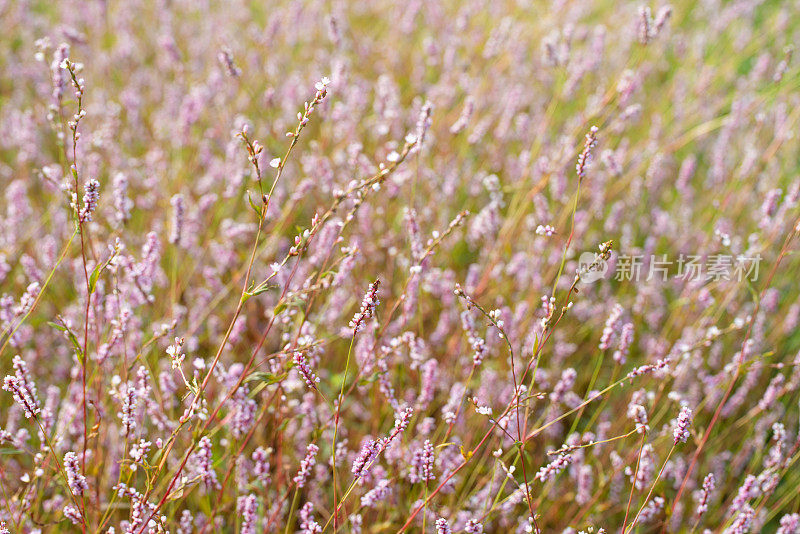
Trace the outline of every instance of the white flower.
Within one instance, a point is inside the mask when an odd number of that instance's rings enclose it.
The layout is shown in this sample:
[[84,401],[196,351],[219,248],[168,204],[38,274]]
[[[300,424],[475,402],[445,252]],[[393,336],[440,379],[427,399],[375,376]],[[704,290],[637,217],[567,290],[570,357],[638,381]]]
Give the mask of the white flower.
[[325,88],[331,83],[329,78],[324,76],[323,76],[320,81],[315,83],[315,89],[319,91],[323,90]]

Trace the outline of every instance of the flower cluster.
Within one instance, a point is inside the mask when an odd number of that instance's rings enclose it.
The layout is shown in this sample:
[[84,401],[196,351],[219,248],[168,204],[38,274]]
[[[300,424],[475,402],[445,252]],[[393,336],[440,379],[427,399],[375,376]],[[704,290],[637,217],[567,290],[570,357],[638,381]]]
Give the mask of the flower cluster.
[[294,483],[300,488],[304,487],[313,468],[316,463],[316,456],[319,451],[319,447],[312,443],[307,446],[305,458],[301,461],[299,470],[293,480]]
[[198,533],[559,532],[798,532],[796,463],[800,452],[800,301],[795,277],[800,270],[800,148],[796,2],[549,2],[481,1],[257,2],[85,2],[0,2],[0,129],[0,379],[0,532]]
[[64,457],[63,466],[66,473],[68,486],[73,494],[79,496],[83,495],[88,488],[85,476],[82,475],[77,455],[73,452],[67,452]]
[[674,443],[677,445],[679,442],[686,443],[686,442],[690,436],[689,428],[692,422],[692,410],[686,406],[682,406],[674,427],[673,432]]
[[31,418],[40,413],[41,409],[37,395],[37,391],[26,364],[24,360],[17,354],[13,359],[14,374],[5,377],[3,383],[3,389],[11,393],[14,399],[22,409],[26,418]]
[[375,280],[369,287],[362,300],[360,309],[349,323],[349,326],[353,331],[354,336],[364,326],[365,322],[373,316],[375,309],[380,302],[377,295],[380,283],[380,280]]

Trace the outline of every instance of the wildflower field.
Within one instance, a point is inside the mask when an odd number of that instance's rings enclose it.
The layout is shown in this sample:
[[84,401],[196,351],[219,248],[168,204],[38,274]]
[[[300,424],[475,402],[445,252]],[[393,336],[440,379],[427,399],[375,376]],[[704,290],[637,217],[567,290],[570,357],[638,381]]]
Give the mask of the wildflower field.
[[788,0],[660,0],[647,4],[601,0],[405,0],[0,0],[0,187],[0,533],[438,533],[800,533],[800,64],[792,48],[800,39],[800,1]]

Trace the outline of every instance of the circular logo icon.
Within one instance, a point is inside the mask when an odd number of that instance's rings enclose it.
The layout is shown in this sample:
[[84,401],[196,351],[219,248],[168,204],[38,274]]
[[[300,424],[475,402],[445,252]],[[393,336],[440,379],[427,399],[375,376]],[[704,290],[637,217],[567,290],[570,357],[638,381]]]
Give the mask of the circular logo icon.
[[580,280],[584,283],[588,284],[604,278],[609,269],[608,262],[598,255],[592,252],[583,252],[578,259],[578,271]]

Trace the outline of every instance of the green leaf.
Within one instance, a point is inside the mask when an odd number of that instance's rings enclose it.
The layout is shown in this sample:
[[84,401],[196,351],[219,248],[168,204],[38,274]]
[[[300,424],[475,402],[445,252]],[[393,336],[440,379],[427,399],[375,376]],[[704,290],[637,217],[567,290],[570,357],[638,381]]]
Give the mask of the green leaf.
[[97,280],[98,280],[100,274],[104,268],[108,263],[102,263],[98,264],[92,272],[89,278],[89,293],[93,293],[95,289]]
[[261,207],[257,206],[252,199],[251,194],[250,196],[250,192],[248,189],[247,194],[248,201],[251,207],[259,217],[259,219],[262,215]]
[[537,353],[539,349],[539,338],[537,333],[535,336],[535,340],[534,345],[532,351],[532,356],[536,356]]
[[288,377],[288,373],[284,373],[277,375],[267,372],[254,372],[246,378],[246,381],[259,381],[259,383],[252,389],[248,395],[249,398],[253,398],[265,388],[269,385],[277,383]]
[[263,282],[257,286],[252,290],[249,292],[250,296],[256,296],[265,292],[277,286],[266,284],[266,282]]
[[252,297],[259,295],[277,286],[263,285],[263,283],[258,286],[253,287],[249,290],[245,292],[242,302],[244,303]]
[[274,307],[273,311],[273,315],[276,316],[278,315],[288,307],[288,303],[284,300],[283,299]]
[[81,358],[82,359],[84,355],[79,343],[75,335],[71,330],[64,326],[53,322],[48,322],[48,324],[61,331],[66,333],[69,339],[73,345],[76,351]]
[[259,381],[269,385],[280,382],[285,379],[288,375],[288,373],[282,373],[278,375],[268,372],[259,372],[261,371],[252,373],[245,379],[247,382],[254,381]]

